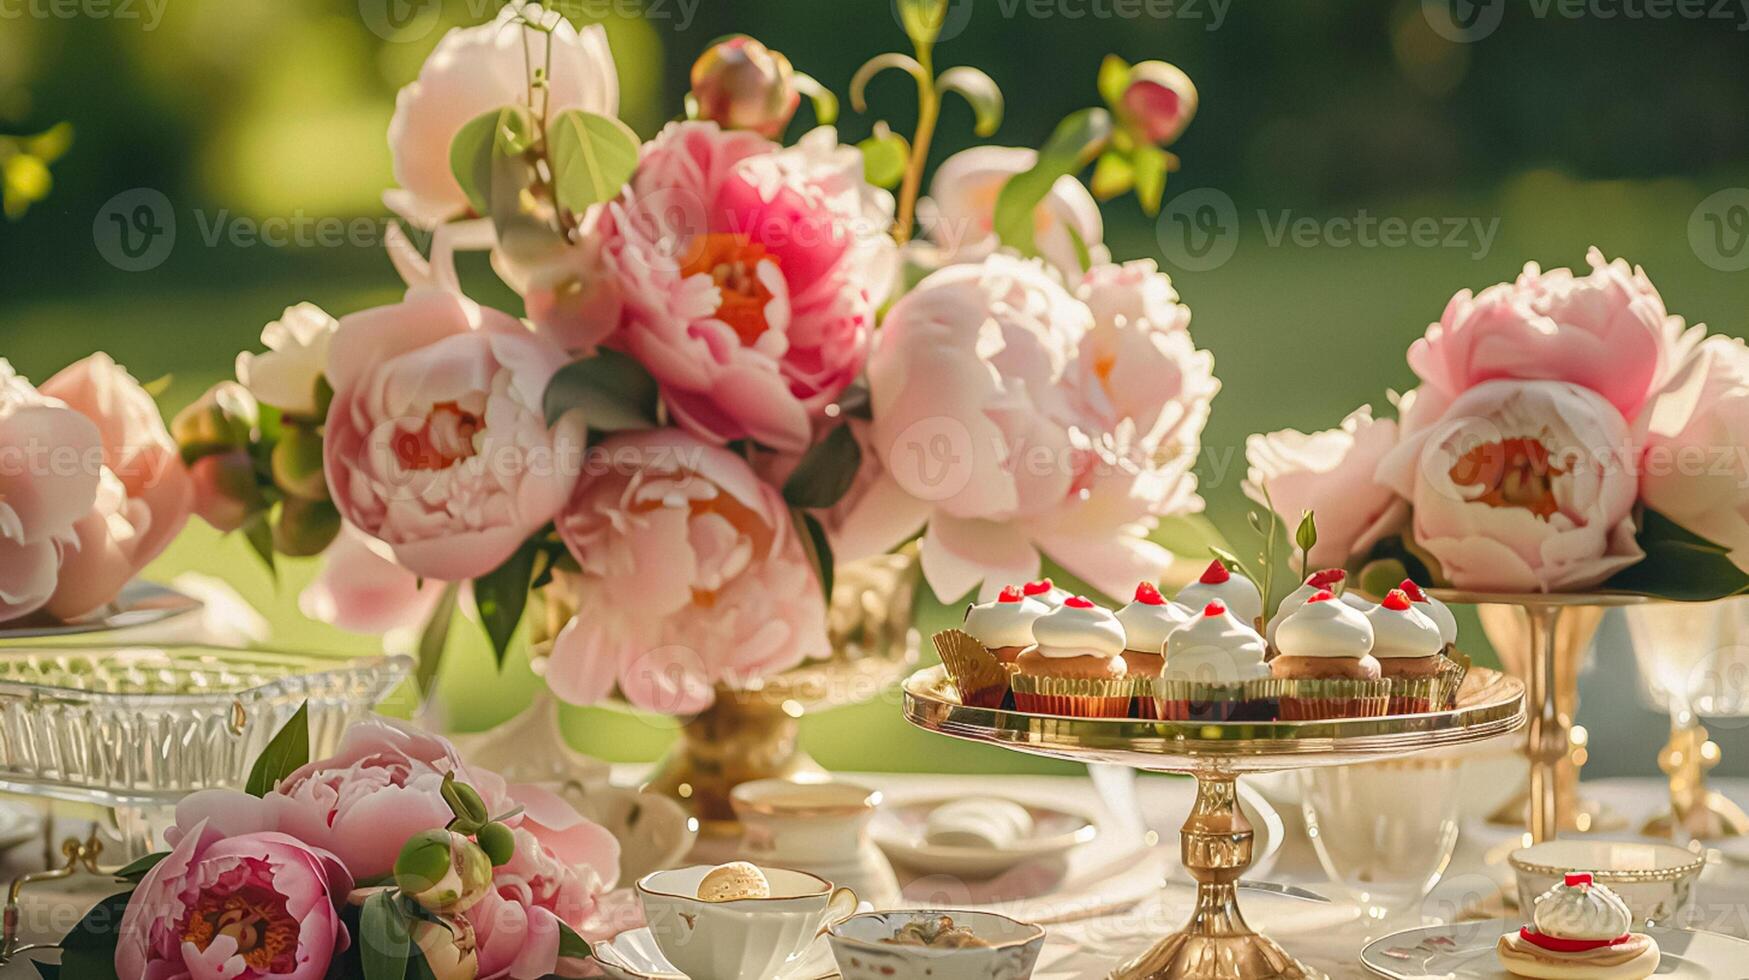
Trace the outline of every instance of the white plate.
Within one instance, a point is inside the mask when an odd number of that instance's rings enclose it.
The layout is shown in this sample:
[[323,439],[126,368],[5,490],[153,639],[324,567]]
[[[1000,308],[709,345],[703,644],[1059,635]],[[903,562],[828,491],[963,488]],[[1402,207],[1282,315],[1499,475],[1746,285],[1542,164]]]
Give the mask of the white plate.
[[[1373,942],[1362,950],[1362,963],[1375,974],[1396,980],[1513,980],[1513,976],[1501,967],[1494,951],[1500,936],[1520,929],[1522,920],[1493,920],[1407,930]],[[1741,980],[1749,963],[1749,942],[1715,933],[1651,928],[1642,930],[1658,942],[1662,956],[1656,975],[1660,980]]]
[[959,875],[971,878],[990,878],[1027,861],[1058,856],[1094,839],[1099,830],[1084,814],[1043,806],[1013,801],[1029,812],[1034,821],[1034,834],[1003,848],[991,848],[931,845],[924,840],[924,829],[929,815],[938,807],[958,798],[940,797],[889,803],[880,808],[869,829],[873,838],[895,863],[934,874]]
[[[639,928],[621,934],[610,941],[594,944],[595,959],[607,975],[618,980],[690,980],[673,967],[661,952],[648,928]],[[841,977],[827,941],[821,937],[809,949],[800,961],[773,980],[828,980]]]

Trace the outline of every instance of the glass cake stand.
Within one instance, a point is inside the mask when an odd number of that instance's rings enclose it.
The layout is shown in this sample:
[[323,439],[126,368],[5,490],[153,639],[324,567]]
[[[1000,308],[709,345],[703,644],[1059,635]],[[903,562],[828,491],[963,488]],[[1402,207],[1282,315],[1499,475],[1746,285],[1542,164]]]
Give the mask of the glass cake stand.
[[1187,925],[1112,973],[1111,980],[1297,980],[1323,977],[1246,924],[1237,902],[1237,883],[1252,861],[1253,830],[1239,808],[1236,779],[1243,774],[1351,764],[1481,741],[1511,734],[1526,723],[1523,683],[1494,670],[1473,669],[1462,687],[1455,710],[1425,714],[1309,722],[1159,722],[1134,719],[1079,719],[964,706],[942,666],[915,672],[904,684],[905,720],[928,731],[1025,753],[1085,763],[1112,763],[1147,771],[1189,774],[1197,779],[1198,792],[1191,814],[1182,829],[1181,862],[1198,884],[1195,908]]

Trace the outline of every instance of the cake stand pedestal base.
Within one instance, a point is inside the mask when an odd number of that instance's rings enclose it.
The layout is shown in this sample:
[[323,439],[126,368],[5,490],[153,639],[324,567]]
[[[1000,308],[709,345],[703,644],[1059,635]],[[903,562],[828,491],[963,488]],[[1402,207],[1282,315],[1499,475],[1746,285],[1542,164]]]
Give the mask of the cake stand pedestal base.
[[1323,975],[1300,964],[1274,942],[1250,929],[1237,906],[1236,886],[1243,873],[1252,863],[1254,834],[1239,805],[1235,776],[1232,772],[1209,770],[1195,772],[1199,794],[1180,835],[1183,867],[1197,880],[1196,906],[1186,927],[1112,973],[1111,980],[1314,980],[1323,980]]

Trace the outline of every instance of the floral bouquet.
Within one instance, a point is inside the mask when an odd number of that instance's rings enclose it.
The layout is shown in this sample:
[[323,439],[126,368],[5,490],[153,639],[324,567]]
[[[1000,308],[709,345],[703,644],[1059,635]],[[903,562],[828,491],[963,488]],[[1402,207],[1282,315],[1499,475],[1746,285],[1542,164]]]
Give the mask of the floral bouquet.
[[[849,80],[850,103],[866,112],[866,89],[885,70],[909,74],[921,99],[918,128],[906,139],[883,124],[855,147],[838,141],[834,95],[747,36],[716,42],[694,65],[685,116],[642,144],[620,121],[613,58],[600,27],[582,29],[533,3],[511,2],[492,23],[449,32],[399,98],[389,134],[398,186],[385,200],[430,247],[397,230],[388,250],[409,291],[401,302],[336,318],[303,304],[264,331],[265,353],[243,353],[236,374],[186,413],[199,513],[219,529],[242,531],[261,556],[327,554],[327,566],[302,603],[310,615],[361,632],[448,621],[466,595],[501,657],[534,593],[576,613],[555,637],[543,674],[560,698],[586,704],[616,693],[638,706],[681,715],[705,710],[721,685],[736,689],[830,652],[825,621],[835,562],[882,554],[916,539],[925,578],[946,599],[1037,577],[1043,554],[1112,596],[1162,576],[1173,555],[1148,537],[1161,520],[1201,509],[1192,469],[1217,383],[1170,281],[1150,262],[1110,263],[1095,199],[1131,193],[1156,209],[1197,94],[1183,73],[1165,63],[1106,62],[1096,85],[1106,105],[1070,115],[1040,150],[979,146],[941,164],[929,200],[920,197],[931,142],[948,93],[967,99],[985,137],[1001,124],[1001,91],[983,72],[933,63],[945,0],[905,0],[896,6],[916,53],[879,55]],[[523,309],[500,312],[464,295],[453,255],[483,249]],[[805,95],[818,125],[786,143]]]
[[170,977],[308,980],[490,980],[582,975],[591,952],[587,937],[604,938],[637,924],[620,915],[634,910],[605,896],[617,877],[619,844],[552,794],[527,786],[510,786],[492,772],[468,768],[444,739],[377,720],[352,726],[334,757],[308,762],[307,714],[300,710],[257,760],[246,791],[214,790],[194,794],[180,803],[168,853],[153,854],[116,873],[132,887],[99,903],[63,940],[60,966],[36,965],[45,978],[138,980]]
[[1749,482],[1749,348],[1671,315],[1643,270],[1590,251],[1588,275],[1527,265],[1517,281],[1457,294],[1407,354],[1420,386],[1394,399],[1398,418],[1377,418],[1363,406],[1332,430],[1307,434],[1289,429],[1249,438],[1247,492],[1290,522],[1316,512],[1316,532],[1297,558],[1302,567],[1348,566],[1377,595],[1407,575],[1468,590],[1505,593],[1574,592],[1599,589],[1702,601],[1749,591]]

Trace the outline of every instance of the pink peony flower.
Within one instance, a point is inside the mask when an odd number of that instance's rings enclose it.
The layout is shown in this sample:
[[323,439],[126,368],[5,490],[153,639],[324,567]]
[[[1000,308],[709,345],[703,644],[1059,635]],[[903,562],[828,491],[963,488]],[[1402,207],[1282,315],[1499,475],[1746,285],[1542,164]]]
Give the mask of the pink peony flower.
[[332,854],[276,832],[227,835],[201,822],[184,832],[170,854],[144,877],[124,911],[114,965],[121,980],[323,980],[335,955],[350,945],[338,908],[352,888],[353,878]]
[[177,807],[177,826],[168,836],[179,838],[201,824],[228,835],[274,830],[332,851],[356,878],[368,880],[390,872],[404,842],[416,832],[445,826],[453,815],[440,795],[444,774],[452,772],[478,790],[493,816],[524,807],[524,812],[506,820],[518,842],[516,858],[495,873],[493,894],[466,912],[479,940],[479,974],[482,979],[534,980],[555,971],[561,922],[581,931],[594,916],[600,896],[615,884],[620,848],[612,836],[547,791],[527,786],[508,786],[495,774],[465,766],[447,739],[374,719],[349,727],[335,756],[303,766],[261,800],[228,790],[206,791],[186,797]]
[[42,386],[42,393],[60,400],[95,423],[102,440],[102,465],[95,504],[76,524],[77,549],[65,553],[58,589],[45,608],[59,619],[73,619],[109,603],[142,568],[158,556],[184,527],[194,505],[194,486],[152,397],[106,354],[98,353],[65,368]]
[[660,383],[665,401],[680,426],[713,442],[749,438],[778,451],[799,452],[809,444],[813,421],[861,371],[878,309],[896,277],[896,249],[889,237],[892,197],[864,182],[859,151],[839,144],[832,128],[817,128],[788,150],[746,131],[725,132],[710,122],[673,123],[645,148],[638,175],[602,221],[607,261],[618,277],[625,304],[624,324],[611,343],[634,355]]
[[39,611],[54,595],[61,576],[63,556],[81,544],[75,527],[91,512],[99,489],[103,438],[91,421],[59,401],[43,395],[17,374],[8,361],[0,357],[0,623]]
[[470,579],[495,569],[559,511],[575,482],[585,434],[579,413],[570,413],[549,430],[541,408],[546,384],[566,359],[562,350],[530,333],[515,319],[438,288],[420,287],[409,292],[404,302],[346,316],[331,342],[329,377],[335,391],[325,430],[325,471],[333,500],[349,523],[388,545],[400,565],[416,575],[448,582]]
[[1489,381],[1458,396],[1438,423],[1407,437],[1380,462],[1377,478],[1412,502],[1414,540],[1438,561],[1443,578],[1459,588],[1507,592],[1562,592],[1588,589],[1644,557],[1635,539],[1634,516],[1640,442],[1620,413],[1595,391],[1574,384],[1550,381]]
[[389,547],[346,523],[334,543],[324,552],[322,569],[299,597],[299,608],[306,617],[352,632],[380,634],[425,623],[434,610],[443,587],[435,582],[422,582],[417,575],[396,563]]
[[[1315,512],[1319,539],[1309,554],[1312,568],[1343,567],[1351,556],[1366,553],[1376,542],[1400,529],[1407,516],[1407,502],[1374,477],[1379,464],[1398,442],[1398,424],[1391,419],[1374,419],[1368,405],[1348,415],[1338,428],[1306,434],[1292,429],[1248,436],[1246,446],[1248,469],[1244,490],[1251,499],[1266,505],[1271,502],[1291,535],[1306,510]],[[1292,560],[1298,569],[1299,555],[1296,550]]]
[[1673,383],[1656,400],[1648,412],[1650,430],[1642,471],[1641,493],[1644,504],[1704,538],[1729,548],[1737,565],[1749,570],[1749,463],[1744,447],[1749,445],[1749,350],[1741,340],[1719,336],[1708,338],[1682,360]]
[[1668,315],[1660,296],[1643,271],[1620,260],[1608,264],[1594,247],[1586,255],[1592,273],[1579,278],[1565,268],[1544,273],[1530,262],[1515,282],[1498,284],[1473,295],[1466,289],[1453,297],[1442,316],[1408,351],[1410,366],[1443,405],[1481,382],[1496,379],[1551,380],[1571,382],[1597,391],[1631,423],[1675,360],[1671,349],[1681,331],[1681,320]]
[[[451,170],[451,143],[465,124],[490,111],[528,102],[528,66],[551,66],[547,87],[547,109],[550,116],[575,109],[617,117],[619,104],[618,78],[604,28],[594,24],[579,31],[561,14],[534,3],[506,4],[493,23],[448,31],[422,67],[417,80],[400,90],[388,133],[395,178],[401,188],[384,195],[388,206],[418,227],[429,229],[469,212],[469,203]],[[550,34],[526,29],[517,22],[523,17],[550,25]]]
[[[983,580],[986,591],[1037,577],[1040,550],[1112,596],[1163,573],[1172,555],[1145,538],[1160,516],[1200,509],[1191,472],[1210,400],[1217,388],[1208,354],[1196,351],[1183,327],[1189,315],[1159,291],[1171,284],[1145,265],[1095,270],[1082,285],[1083,302],[1060,287],[1041,265],[996,255],[979,264],[954,266],[933,274],[890,310],[869,365],[874,421],[870,438],[886,471],[849,520],[861,540],[890,547],[927,523],[921,554],[924,573],[939,596],[956,598]],[[1114,310],[1150,311],[1134,320]]]
[[[945,264],[978,262],[998,249],[999,243],[993,231],[996,202],[1006,181],[1036,165],[1037,153],[1031,149],[980,145],[954,155],[942,163],[933,178],[926,207],[921,213],[928,238],[939,248],[939,261]],[[1078,237],[1086,245],[1095,266],[1109,261],[1109,252],[1103,244],[1103,220],[1096,200],[1078,179],[1066,176],[1058,180],[1035,214],[1035,242],[1042,257],[1072,282],[1084,273],[1074,238]]]
[[715,684],[739,686],[827,653],[824,597],[781,496],[771,485],[761,482],[741,457],[675,429],[615,436],[591,448],[585,475],[557,528],[582,570],[565,578],[583,610],[557,637],[545,676],[553,692],[571,703],[599,702],[616,686],[632,704],[673,715],[697,712],[712,704]]

